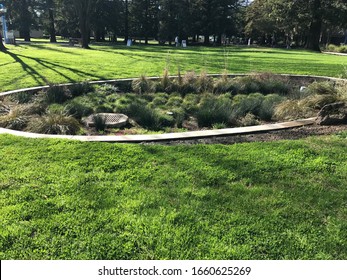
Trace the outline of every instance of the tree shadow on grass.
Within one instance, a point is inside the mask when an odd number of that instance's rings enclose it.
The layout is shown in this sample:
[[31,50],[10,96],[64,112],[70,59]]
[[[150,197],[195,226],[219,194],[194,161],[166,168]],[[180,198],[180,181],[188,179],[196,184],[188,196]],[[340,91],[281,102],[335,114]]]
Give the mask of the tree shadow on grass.
[[[45,68],[50,70],[56,73],[62,77],[66,80],[70,82],[76,82],[76,80],[71,78],[69,75],[63,73],[63,70],[66,70],[72,73],[77,74],[81,77],[93,77],[97,79],[105,79],[105,77],[93,74],[73,68],[64,66],[56,63],[50,62],[46,60],[38,58],[34,58],[32,57],[19,54],[15,54],[7,51],[6,54],[12,57],[15,62],[19,63],[24,71],[34,79],[37,84],[46,84],[53,83],[48,78],[41,74],[33,67],[27,63],[21,58],[31,59]],[[13,83],[13,80],[12,80],[2,86],[6,86]]]
[[[26,63],[17,55],[8,51],[4,52],[9,55],[13,60],[20,64],[24,71],[28,74],[39,84],[43,82],[48,83],[48,81],[45,76],[42,75],[31,66]],[[12,83],[12,82],[13,81],[9,82]]]

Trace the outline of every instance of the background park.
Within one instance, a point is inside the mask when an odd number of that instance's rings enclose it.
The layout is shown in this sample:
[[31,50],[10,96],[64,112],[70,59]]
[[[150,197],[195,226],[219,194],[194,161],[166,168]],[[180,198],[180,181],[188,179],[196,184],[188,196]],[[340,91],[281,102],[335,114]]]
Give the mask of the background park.
[[[336,133],[293,140],[233,144],[155,145],[92,143],[54,139],[29,139],[0,133],[0,259],[346,259],[347,255],[347,141],[347,130]],[[232,73],[271,76],[275,74],[297,74],[347,78],[347,56],[331,54],[346,52],[347,7],[344,0],[311,0],[307,1],[257,0],[252,1],[222,0],[136,0],[93,1],[85,0],[24,0],[20,1],[3,1],[8,32],[17,31],[16,45],[10,43],[3,30],[0,46],[0,92],[37,86],[111,79],[157,76],[162,80],[169,74],[187,76],[194,72],[194,84],[199,82],[199,75]],[[310,106],[315,109],[322,100],[347,101],[346,83],[336,86],[326,82],[314,86]],[[187,96],[216,95],[217,81],[211,80],[211,92],[172,92],[165,88],[159,93],[138,93],[145,100],[151,94],[166,94],[181,98],[183,106]],[[234,102],[236,94],[229,88],[222,98],[230,98]],[[41,38],[33,38],[33,29],[43,32]],[[5,108],[6,97],[0,97],[0,108]],[[7,117],[0,109],[0,123]],[[87,93],[99,95],[101,91],[97,89]],[[255,91],[241,94],[254,97]],[[181,47],[182,40],[187,41],[187,47]],[[10,102],[21,102],[18,96]],[[174,44],[177,36],[181,45]],[[133,44],[127,47],[129,38]],[[295,104],[303,104],[298,98]],[[267,92],[272,96],[278,92]]]

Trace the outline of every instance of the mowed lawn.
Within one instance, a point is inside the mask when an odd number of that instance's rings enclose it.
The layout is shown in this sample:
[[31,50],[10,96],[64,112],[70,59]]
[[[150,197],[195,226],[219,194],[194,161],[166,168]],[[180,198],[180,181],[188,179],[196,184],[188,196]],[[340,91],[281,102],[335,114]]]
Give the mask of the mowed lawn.
[[10,90],[53,83],[78,82],[89,80],[95,80],[138,77],[143,74],[150,76],[160,76],[165,68],[169,68],[171,74],[176,75],[179,68],[182,73],[189,71],[216,73],[222,73],[225,69],[230,73],[269,72],[279,73],[323,75],[336,77],[342,74],[347,66],[347,57],[323,54],[306,51],[265,48],[227,47],[189,47],[185,49],[166,46],[151,45],[147,46],[137,45],[130,48],[122,45],[91,45],[91,49],[87,50],[76,47],[70,47],[66,44],[51,44],[40,42],[28,44],[20,44],[16,46],[9,46],[9,53],[0,53],[0,92]]
[[[301,140],[266,143],[249,143],[230,145],[201,145],[189,146],[133,145],[102,143],[86,143],[60,140],[26,139],[0,134],[0,259],[347,259],[347,133],[341,136],[315,137]],[[342,75],[347,64],[347,57],[318,54],[305,51],[258,48],[207,48],[201,47],[182,49],[154,46],[137,46],[133,47],[93,45],[91,50],[41,43],[28,45],[10,46],[8,53],[0,53],[0,91],[51,83],[134,77],[144,74],[151,76],[160,75],[165,67],[169,67],[171,73],[176,75],[178,67],[183,72],[191,70],[221,73],[226,67],[229,72],[240,73],[259,71],[337,76]]]
[[1,135],[0,140],[0,214],[1,218],[0,241],[0,259],[347,259],[347,140],[336,136],[313,138],[297,141],[224,145],[168,146],[125,145],[102,143],[85,143],[56,140],[41,140],[25,139]]

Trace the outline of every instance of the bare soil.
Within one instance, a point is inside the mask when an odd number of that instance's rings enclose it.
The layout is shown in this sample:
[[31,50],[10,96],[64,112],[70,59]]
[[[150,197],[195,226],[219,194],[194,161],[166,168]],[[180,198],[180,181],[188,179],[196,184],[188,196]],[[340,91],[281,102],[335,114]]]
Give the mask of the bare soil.
[[[328,126],[322,126],[314,124],[315,125],[310,125],[301,127],[281,130],[274,131],[263,133],[258,133],[237,135],[217,137],[202,138],[198,139],[183,140],[165,141],[159,142],[160,144],[169,145],[186,144],[190,145],[197,144],[231,144],[247,142],[263,142],[283,140],[292,140],[305,138],[311,136],[330,135],[335,134],[342,131],[347,131],[347,124],[342,125]],[[153,142],[148,144],[155,144]]]

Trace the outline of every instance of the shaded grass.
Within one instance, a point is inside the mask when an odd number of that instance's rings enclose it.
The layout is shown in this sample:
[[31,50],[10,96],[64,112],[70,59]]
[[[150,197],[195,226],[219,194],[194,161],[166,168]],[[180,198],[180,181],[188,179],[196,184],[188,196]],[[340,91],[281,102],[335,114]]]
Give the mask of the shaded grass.
[[0,259],[268,259],[347,259],[347,164],[345,139],[334,136],[268,143],[249,143],[232,145],[160,146],[125,145],[101,143],[86,143],[56,140],[23,139],[0,134],[0,214],[1,218],[0,241]]
[[297,74],[307,74],[337,76],[343,73],[343,68],[347,63],[347,57],[339,57],[298,50],[287,50],[264,48],[251,48],[229,47],[226,53],[223,48],[192,47],[181,49],[165,46],[135,46],[130,48],[120,45],[92,45],[92,50],[86,50],[79,48],[56,44],[33,43],[28,45],[9,46],[9,53],[0,53],[0,91],[3,91],[52,83],[77,82],[88,80],[92,80],[137,77],[143,74],[150,76],[160,76],[164,68],[168,68],[170,74],[176,74],[179,67],[182,72],[193,71],[205,71],[209,73],[222,73],[227,62],[227,71],[231,73],[266,72]]

